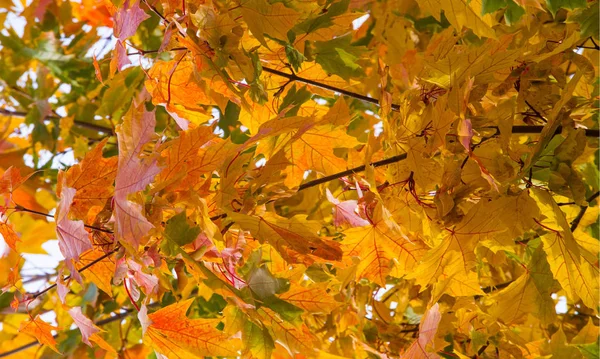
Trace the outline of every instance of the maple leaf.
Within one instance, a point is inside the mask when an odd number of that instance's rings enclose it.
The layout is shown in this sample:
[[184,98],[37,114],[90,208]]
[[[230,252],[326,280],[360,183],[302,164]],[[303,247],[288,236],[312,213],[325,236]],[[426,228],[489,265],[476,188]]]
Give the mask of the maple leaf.
[[123,123],[117,131],[117,135],[119,142],[119,149],[118,168],[115,180],[115,194],[114,198],[116,230],[117,238],[136,247],[140,244],[141,239],[154,227],[144,216],[141,211],[141,206],[126,199],[129,194],[145,189],[146,187],[160,171],[155,157],[145,158],[140,158],[144,146],[151,138],[154,133],[155,119],[153,112],[148,112],[143,108],[136,108],[132,106]]
[[338,260],[342,258],[342,253],[337,242],[331,240],[319,238],[315,231],[309,227],[310,223],[303,221],[298,218],[288,219],[282,218],[272,214],[259,217],[250,216],[237,213],[230,213],[231,218],[244,229],[249,230],[255,238],[268,243],[275,247],[283,257],[293,261],[304,261],[303,257],[297,254],[308,255],[328,260]]
[[[538,357],[597,358],[597,328],[592,320],[598,309],[598,220],[597,103],[598,2],[551,0],[431,0],[412,2],[334,0],[321,2],[258,0],[195,2],[172,0],[84,0],[66,5],[40,0],[13,6],[1,1],[0,20],[19,18],[26,30],[0,30],[2,82],[0,115],[0,233],[8,245],[0,260],[0,356],[38,357],[31,335],[74,357],[155,357],[341,358]],[[59,323],[70,318],[58,304],[82,306],[70,311],[83,336],[79,341],[44,325],[36,313],[50,310]],[[55,238],[65,258],[53,271],[26,254],[50,253]],[[96,323],[81,312],[102,314]],[[54,272],[55,283],[39,283]],[[139,308],[138,321],[132,319],[132,307]],[[442,307],[447,304],[448,318],[442,322]],[[115,36],[105,36],[105,27],[112,28]],[[118,354],[107,343],[120,344]],[[38,292],[25,292],[35,282]]]
[[22,177],[19,169],[15,168],[11,166],[5,171],[0,179],[0,194],[7,193],[11,193],[14,191],[30,177],[34,174],[32,173],[27,176]]
[[536,196],[544,207],[546,215],[553,220],[551,226],[557,225],[560,227],[542,236],[543,247],[548,255],[547,259],[555,279],[559,282],[569,297],[576,301],[580,298],[585,305],[592,309],[596,309],[599,298],[599,285],[597,280],[599,273],[595,256],[579,245],[571,232],[569,224],[560,208],[548,193],[537,190],[533,190]]
[[489,297],[489,303],[493,305],[488,311],[493,317],[507,324],[521,323],[526,320],[528,315],[533,315],[543,323],[550,323],[555,319],[556,315],[554,303],[550,297],[551,292],[554,285],[554,280],[548,264],[541,248],[539,246],[534,252],[526,272],[504,289],[494,294]]
[[2,236],[7,245],[14,251],[18,252],[17,247],[17,243],[22,241],[21,240],[12,227],[12,226],[6,223],[0,223],[0,233]]
[[105,205],[106,201],[112,197],[114,190],[112,185],[115,179],[117,171],[117,157],[103,158],[103,150],[108,140],[107,138],[94,147],[84,158],[81,162],[71,167],[68,171],[59,173],[57,192],[60,195],[62,191],[63,181],[66,187],[74,188],[76,191],[71,208],[71,212],[78,218],[86,219],[88,213],[92,207],[97,206],[101,208]]
[[81,307],[72,307],[68,312],[72,318],[75,324],[79,329],[81,333],[82,337],[82,341],[89,346],[92,347],[91,340],[102,348],[110,352],[115,353],[117,352],[97,333],[103,331],[99,328],[93,324],[93,322],[82,313]]
[[69,211],[76,193],[75,188],[63,187],[61,198],[56,215],[56,231],[59,241],[59,248],[65,259],[67,268],[69,268],[71,274],[80,284],[82,280],[79,273],[76,269],[74,263],[79,261],[80,255],[86,251],[92,249],[92,245],[89,237],[89,233],[85,230],[84,224],[82,220],[75,221],[68,219]]
[[334,218],[334,223],[337,227],[343,224],[347,224],[353,227],[359,227],[368,225],[370,223],[368,221],[360,217],[356,212],[358,208],[358,201],[352,200],[340,201],[334,197],[327,188],[326,194],[329,201],[333,204],[335,209]]
[[148,315],[148,320],[144,336],[158,352],[171,358],[182,358],[212,356],[237,356],[240,345],[239,340],[216,328],[220,321],[219,319],[187,319],[186,313],[194,299],[189,299],[168,306]]
[[38,314],[35,318],[31,318],[26,321],[22,322],[19,328],[19,332],[25,333],[30,335],[34,337],[38,340],[40,344],[47,345],[58,354],[61,354],[56,345],[57,343],[51,332],[53,330],[59,330],[59,328],[51,325],[43,321]]
[[[112,282],[115,272],[115,262],[109,257],[105,257],[105,253],[98,247],[94,247],[94,248],[80,255],[80,259],[78,263],[76,263],[76,267],[79,271],[84,267],[93,263],[93,266],[86,270],[83,276],[95,284],[100,289],[112,297]],[[99,259],[104,256],[104,259],[100,260]]]
[[326,286],[322,284],[320,285],[315,285],[308,287],[303,287],[295,285],[291,286],[289,290],[284,293],[278,295],[279,298],[291,303],[305,311],[317,313],[329,313],[335,309],[342,305],[342,303],[336,301],[326,290]]
[[149,18],[150,16],[143,11],[139,6],[139,0],[126,0],[123,5],[123,7],[118,9],[114,16],[114,31],[115,35],[120,41],[124,41],[135,34],[140,23]]
[[421,320],[419,331],[418,339],[412,344],[404,355],[405,358],[410,359],[436,359],[441,357],[433,351],[428,347],[432,346],[442,316],[439,310],[439,304],[437,303],[425,312],[425,313]]
[[385,286],[387,275],[401,277],[407,274],[415,268],[428,247],[420,240],[412,241],[397,230],[391,229],[383,221],[373,225],[349,229],[344,232],[345,237],[342,243],[345,257],[358,257],[360,261],[357,267],[357,277],[366,278],[381,286]]
[[278,39],[283,40],[287,39],[287,33],[296,23],[299,17],[298,13],[292,9],[287,7],[283,4],[279,3],[271,4],[264,0],[249,0],[242,3],[241,8],[242,15],[247,24],[249,29],[252,33],[263,45],[268,47],[264,37],[265,34]]
[[206,150],[216,145],[216,141],[213,128],[211,127],[200,126],[186,131],[181,131],[178,138],[166,144],[161,151],[161,155],[165,160],[164,167],[157,177],[157,182],[162,183],[161,187],[168,189],[172,189],[177,188],[178,182],[182,182],[186,184],[190,183],[191,178],[198,178],[200,174],[209,172],[215,169],[216,165],[219,161],[214,159],[206,154]]

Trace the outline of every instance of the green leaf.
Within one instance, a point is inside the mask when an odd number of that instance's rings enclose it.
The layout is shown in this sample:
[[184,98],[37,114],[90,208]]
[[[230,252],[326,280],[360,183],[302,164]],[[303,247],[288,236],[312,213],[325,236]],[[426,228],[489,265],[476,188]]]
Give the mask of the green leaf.
[[331,5],[323,12],[315,18],[310,18],[302,22],[294,27],[293,30],[296,34],[301,34],[305,33],[308,34],[317,30],[320,29],[329,27],[333,25],[333,18],[340,15],[344,14],[347,10],[350,4],[350,0],[342,0]]
[[575,345],[579,350],[585,359],[597,359],[600,357],[600,353],[599,349],[600,345],[600,342],[595,342],[597,343],[583,344]]
[[523,15],[525,14],[525,10],[513,1],[512,0],[508,0],[508,6],[505,12],[504,16],[506,21],[508,25],[512,25],[518,22]]
[[275,345],[273,340],[267,329],[259,326],[250,321],[245,321],[242,333],[245,345],[255,357],[260,358],[258,357],[270,358]]
[[278,109],[280,113],[285,110],[287,110],[285,117],[296,116],[301,105],[307,101],[312,97],[312,93],[306,89],[306,86],[304,86],[298,90],[296,90],[296,85],[294,84],[287,93]]
[[592,36],[597,39],[599,38],[600,30],[599,20],[600,14],[600,7],[597,1],[592,3],[585,9],[579,9],[569,14],[566,22],[578,24],[580,28],[581,37],[587,37]]
[[574,10],[578,8],[583,8],[587,6],[586,0],[546,0],[547,7],[554,17],[557,11],[561,8],[569,9],[570,10]]
[[508,5],[506,0],[483,0],[482,5],[481,14],[484,15],[489,13],[493,13],[498,10],[507,6]]
[[286,56],[288,60],[296,72],[297,71],[298,71],[301,65],[306,59],[307,58],[292,46],[290,44],[286,44],[285,46],[285,50]]
[[170,218],[167,222],[165,230],[165,235],[174,242],[181,246],[183,246],[190,243],[197,238],[201,231],[198,226],[193,226],[193,227],[188,224],[185,211],[184,211]]
[[360,54],[364,51],[363,47],[351,46],[351,35],[346,35],[332,40],[321,42],[315,42],[315,61],[321,65],[323,69],[330,74],[335,74],[347,80],[351,77],[359,76],[363,74],[362,68],[357,62]]

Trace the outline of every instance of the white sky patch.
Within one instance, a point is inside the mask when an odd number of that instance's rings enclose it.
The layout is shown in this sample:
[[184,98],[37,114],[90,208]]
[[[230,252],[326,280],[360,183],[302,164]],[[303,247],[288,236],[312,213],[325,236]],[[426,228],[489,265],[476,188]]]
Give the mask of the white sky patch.
[[379,288],[375,293],[374,298],[375,300],[380,301],[386,293],[394,287],[394,285],[388,284],[384,287],[386,288]]
[[[54,275],[56,267],[63,258],[58,246],[58,240],[50,240],[42,244],[42,248],[49,254],[21,254],[25,260],[24,264],[21,270],[22,277],[26,278],[30,276],[47,274]],[[45,280],[22,284],[24,289],[29,292],[35,292],[46,287],[48,284]]]
[[352,21],[353,30],[357,30],[359,28],[367,21],[370,16],[369,14],[366,14]]
[[556,305],[555,306],[555,310],[557,314],[564,314],[568,312],[567,299],[565,296],[560,296],[559,298],[558,296],[558,301]]
[[255,163],[256,168],[262,167],[266,164],[267,160],[266,158],[262,158],[258,160]]
[[321,98],[314,98],[313,101],[320,105],[326,105],[327,103],[327,101],[325,99]]
[[373,124],[374,132],[375,137],[379,137],[380,134],[383,133],[383,121],[380,121],[374,125]]

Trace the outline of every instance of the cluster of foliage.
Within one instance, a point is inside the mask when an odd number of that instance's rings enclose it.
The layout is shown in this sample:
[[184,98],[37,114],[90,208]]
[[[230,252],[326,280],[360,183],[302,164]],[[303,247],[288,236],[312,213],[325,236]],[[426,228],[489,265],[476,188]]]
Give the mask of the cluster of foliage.
[[[0,0],[0,22],[7,24],[0,34],[0,192],[2,199],[0,231],[7,247],[0,260],[0,357],[147,358],[232,357],[257,358],[597,358],[599,288],[598,195],[599,5],[585,0],[272,0],[36,0],[20,3]],[[41,245],[56,238],[64,259],[49,276],[28,277],[22,270],[26,254],[45,253]],[[26,292],[28,282],[49,280],[38,292]],[[22,32],[10,27],[22,21]]]

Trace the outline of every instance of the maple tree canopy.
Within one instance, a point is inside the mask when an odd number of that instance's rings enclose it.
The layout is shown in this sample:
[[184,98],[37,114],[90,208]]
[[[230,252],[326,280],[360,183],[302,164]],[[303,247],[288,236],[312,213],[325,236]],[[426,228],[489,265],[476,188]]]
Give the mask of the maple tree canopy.
[[[598,214],[599,1],[569,0],[0,0],[0,235],[0,358],[345,358],[470,359],[485,358],[598,358],[599,252]],[[40,255],[53,250],[61,255],[58,264],[46,269]]]

